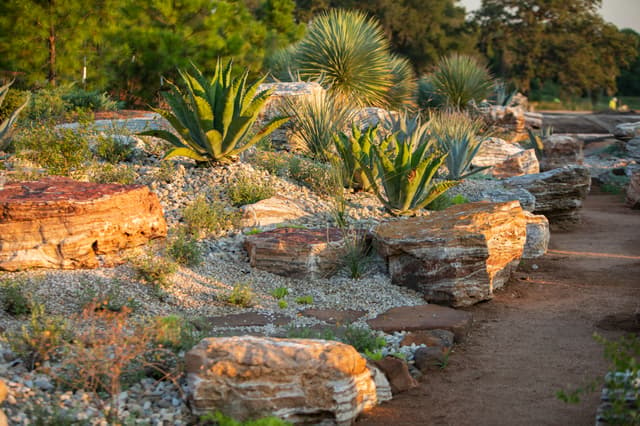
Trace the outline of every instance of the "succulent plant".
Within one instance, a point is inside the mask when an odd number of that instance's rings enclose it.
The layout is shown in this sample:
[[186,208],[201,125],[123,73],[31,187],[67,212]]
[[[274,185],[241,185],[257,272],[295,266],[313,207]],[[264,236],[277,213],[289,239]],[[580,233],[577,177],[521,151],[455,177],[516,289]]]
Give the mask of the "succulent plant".
[[[20,113],[27,105],[31,96],[28,94],[27,98],[24,103],[11,113],[10,116],[0,123],[0,151],[5,151],[8,147],[11,141],[11,137],[14,125]],[[0,88],[0,105],[2,105],[5,97],[8,92],[10,87],[13,83],[13,80]]]
[[469,103],[481,101],[488,96],[493,86],[493,81],[487,69],[471,56],[458,54],[453,54],[441,59],[433,73],[428,78],[428,83],[422,83],[425,88],[430,85],[435,95],[433,100],[444,106],[461,110],[466,108]]
[[182,156],[194,159],[199,163],[208,163],[228,161],[238,154],[255,144],[289,119],[277,117],[254,134],[250,131],[271,92],[266,90],[256,94],[259,85],[265,77],[247,86],[248,72],[244,72],[239,78],[232,77],[232,65],[230,61],[223,69],[219,60],[213,76],[209,81],[194,64],[192,74],[179,71],[186,88],[184,93],[174,84],[170,82],[171,90],[162,94],[164,98],[171,108],[171,112],[158,109],[155,110],[169,122],[177,134],[164,130],[152,130],[139,133],[143,135],[159,137],[175,146],[163,158],[168,159],[178,156]]

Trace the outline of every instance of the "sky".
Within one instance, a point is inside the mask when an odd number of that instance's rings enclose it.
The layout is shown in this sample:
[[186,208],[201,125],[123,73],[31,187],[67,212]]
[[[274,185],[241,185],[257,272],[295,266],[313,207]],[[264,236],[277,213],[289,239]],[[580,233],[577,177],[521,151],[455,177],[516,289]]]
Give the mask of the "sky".
[[[621,29],[626,28],[630,28],[640,33],[640,0],[603,0],[602,3],[601,13],[605,20],[611,22]],[[480,6],[482,0],[459,0],[459,3],[469,11],[477,10]]]

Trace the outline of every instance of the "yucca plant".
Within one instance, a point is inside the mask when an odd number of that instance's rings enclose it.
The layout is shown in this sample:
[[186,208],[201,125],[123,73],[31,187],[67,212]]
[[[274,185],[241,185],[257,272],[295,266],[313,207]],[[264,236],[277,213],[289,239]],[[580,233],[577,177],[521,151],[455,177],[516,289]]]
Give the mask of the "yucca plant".
[[492,79],[487,69],[471,56],[456,53],[441,59],[432,75],[429,76],[429,82],[440,102],[444,102],[444,106],[461,110],[467,107],[467,105],[473,101],[478,102],[486,98],[489,94],[493,85]]
[[293,118],[295,135],[301,144],[301,148],[312,158],[322,161],[328,161],[333,155],[333,136],[344,129],[353,116],[353,111],[350,104],[345,100],[337,98],[332,94],[321,91],[316,91],[312,95],[296,100],[286,99],[285,112]]
[[362,130],[354,124],[350,135],[342,132],[333,136],[336,149],[341,161],[339,163],[344,172],[345,186],[358,190],[368,191],[372,189],[371,183],[361,164],[372,170],[372,176],[378,176],[377,167],[372,155],[372,147],[378,143],[383,151],[388,149],[388,139],[381,141],[378,135],[378,130],[377,126],[367,128]]
[[482,130],[483,124],[480,118],[472,118],[468,113],[454,110],[435,111],[428,124],[431,134],[438,143],[438,149],[447,154],[446,165],[448,172],[447,178],[457,180],[463,179],[488,168],[484,167],[470,170],[471,164],[484,139],[477,134]]
[[390,62],[392,78],[392,85],[386,96],[389,108],[393,110],[415,110],[417,107],[417,96],[418,86],[415,73],[410,61],[393,53]]
[[387,93],[392,86],[393,81],[390,64],[390,45],[379,22],[369,18],[363,12],[334,9],[316,16],[309,25],[307,35],[297,43],[295,58],[299,73],[303,79],[321,80],[331,92],[353,100],[362,106],[384,106],[388,104]]
[[[377,166],[375,170],[360,161],[360,165],[367,175],[377,196],[387,210],[394,215],[410,215],[423,208],[450,188],[459,183],[454,181],[435,181],[434,176],[446,158],[446,154],[442,155],[432,149],[432,141],[421,142],[418,131],[399,139],[395,133],[387,137],[383,143],[389,147],[385,150],[376,145],[372,146],[373,158]],[[377,176],[373,174],[377,171]]]
[[259,113],[271,93],[267,90],[256,94],[259,85],[264,81],[264,77],[247,86],[248,72],[244,72],[239,78],[232,77],[232,65],[229,61],[224,68],[218,60],[213,77],[209,81],[194,64],[193,75],[179,71],[186,88],[184,93],[174,84],[170,82],[171,90],[162,94],[172,111],[155,110],[170,123],[179,136],[167,130],[152,130],[140,133],[142,135],[160,137],[175,146],[163,158],[168,159],[178,156],[191,158],[200,163],[210,163],[227,161],[256,143],[287,121],[289,118],[276,118],[252,135],[252,127],[256,121]]
[[[9,115],[10,116],[0,123],[0,151],[5,151],[8,147],[11,141],[11,138],[13,127],[20,113],[28,104],[30,99],[29,93],[25,102]],[[13,83],[13,80],[0,88],[0,106],[1,106],[8,92],[10,87]]]

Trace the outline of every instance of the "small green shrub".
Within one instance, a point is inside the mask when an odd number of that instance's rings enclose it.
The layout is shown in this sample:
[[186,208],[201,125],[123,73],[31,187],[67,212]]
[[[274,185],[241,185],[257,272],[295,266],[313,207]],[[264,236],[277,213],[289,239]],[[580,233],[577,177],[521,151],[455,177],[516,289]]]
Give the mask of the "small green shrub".
[[279,308],[281,309],[285,309],[289,306],[287,301],[285,300],[279,300],[278,303]]
[[440,211],[445,209],[454,205],[464,204],[470,202],[464,195],[458,194],[452,197],[445,193],[438,197],[434,200],[428,205],[426,207],[427,210]]
[[351,278],[355,279],[359,279],[365,274],[367,266],[370,260],[371,247],[367,240],[366,234],[363,230],[351,229],[343,232],[344,245],[342,255],[340,259],[342,265],[346,267],[349,272]]
[[109,183],[128,184],[126,185],[134,184],[138,176],[134,168],[126,164],[116,165],[106,163],[95,163],[87,168],[87,173],[89,181],[97,183]]
[[365,349],[364,353],[365,357],[373,361],[377,361],[382,360],[383,356],[382,350],[371,351],[367,349]]
[[66,109],[71,110],[76,110],[78,109],[94,111],[116,111],[120,106],[118,102],[110,98],[106,92],[92,91],[88,91],[78,88],[72,88],[71,90],[61,96],[66,105]]
[[308,305],[313,304],[313,296],[309,295],[305,295],[305,296],[296,297],[295,302],[302,305]]
[[265,231],[261,230],[263,229],[257,228],[252,228],[244,232],[244,234],[247,235],[254,235],[259,234]]
[[161,161],[160,166],[158,169],[154,171],[152,175],[152,179],[157,181],[167,183],[171,183],[174,179],[176,171],[175,164],[171,161]]
[[178,264],[188,266],[197,266],[203,261],[203,254],[201,249],[197,242],[186,229],[180,227],[169,240],[167,247],[167,254],[173,258]]
[[54,121],[62,119],[68,109],[68,104],[63,100],[63,95],[69,90],[68,86],[61,85],[56,87],[50,86],[41,89],[33,93],[26,111],[28,118],[34,121]]
[[194,235],[200,237],[233,229],[239,225],[240,213],[237,209],[233,209],[225,203],[220,201],[208,202],[206,196],[202,195],[183,209],[183,217],[188,230]]
[[127,297],[120,291],[120,287],[128,284],[114,280],[110,289],[106,290],[97,290],[88,285],[83,288],[82,292],[77,295],[77,299],[79,300],[79,304],[83,310],[90,305],[94,306],[98,310],[105,310],[113,312],[120,312],[125,308],[132,312],[137,311],[142,306],[135,298]]
[[[27,106],[29,95],[27,92],[27,99],[15,106],[11,105],[11,110],[6,112],[6,119],[4,116],[0,118],[0,151],[4,151],[8,149],[12,139],[13,129],[15,123],[21,111]],[[8,83],[0,88],[0,108],[3,104],[9,91],[9,88],[13,82]]]
[[246,282],[236,283],[226,299],[228,303],[238,306],[243,307],[248,307],[252,305],[254,295],[250,283]]
[[33,302],[30,295],[24,290],[25,281],[19,280],[2,280],[0,283],[0,293],[3,297],[3,308],[8,314],[16,316],[26,315],[31,314]]
[[171,315],[162,317],[156,319],[156,334],[154,338],[155,343],[171,349],[176,352],[189,350],[199,342],[204,337],[203,333],[199,332],[191,323],[184,318],[177,315]]
[[292,424],[275,417],[268,417],[240,422],[226,416],[217,410],[214,414],[210,413],[200,416],[200,422],[205,424],[214,423],[220,426],[289,426]]
[[272,184],[267,180],[257,179],[246,173],[240,173],[235,176],[234,180],[229,183],[226,188],[227,195],[231,201],[232,205],[236,206],[240,206],[248,204],[252,204],[261,200],[269,198],[275,195],[276,191]]
[[359,352],[366,353],[364,351],[375,352],[385,347],[387,343],[385,339],[377,334],[377,332],[370,330],[372,329],[362,327],[348,326],[345,331],[344,335],[343,342],[352,346]]
[[288,288],[284,287],[278,287],[271,292],[271,294],[274,298],[279,300],[284,298],[285,297],[289,294],[289,292]]
[[105,136],[103,135],[99,137],[95,146],[95,151],[99,158],[113,164],[129,160],[132,156],[134,151],[133,146],[125,140],[120,137],[113,136]]
[[129,260],[138,277],[148,283],[161,288],[168,288],[172,286],[170,275],[176,272],[177,268],[176,264],[161,256],[153,255],[152,253],[148,252]]

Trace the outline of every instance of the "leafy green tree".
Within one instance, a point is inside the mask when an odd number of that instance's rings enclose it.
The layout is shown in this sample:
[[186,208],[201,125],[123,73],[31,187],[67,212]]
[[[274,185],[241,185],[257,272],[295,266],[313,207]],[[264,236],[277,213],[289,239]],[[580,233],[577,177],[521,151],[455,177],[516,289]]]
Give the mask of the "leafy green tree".
[[618,91],[620,95],[633,96],[640,96],[640,34],[630,29],[623,29],[621,32],[633,38],[634,42],[634,46],[637,52],[635,59],[630,63],[629,67],[621,70],[621,73],[617,80]]
[[620,73],[620,67],[625,66],[635,55],[633,45],[628,36],[622,33],[613,25],[605,22],[597,12],[601,0],[483,0],[481,9],[475,14],[480,30],[480,50],[489,58],[492,68],[498,75],[510,78],[522,90],[528,93],[534,81],[552,81],[562,86],[565,95],[589,94],[593,91],[604,89],[611,93],[616,91],[616,78]]

